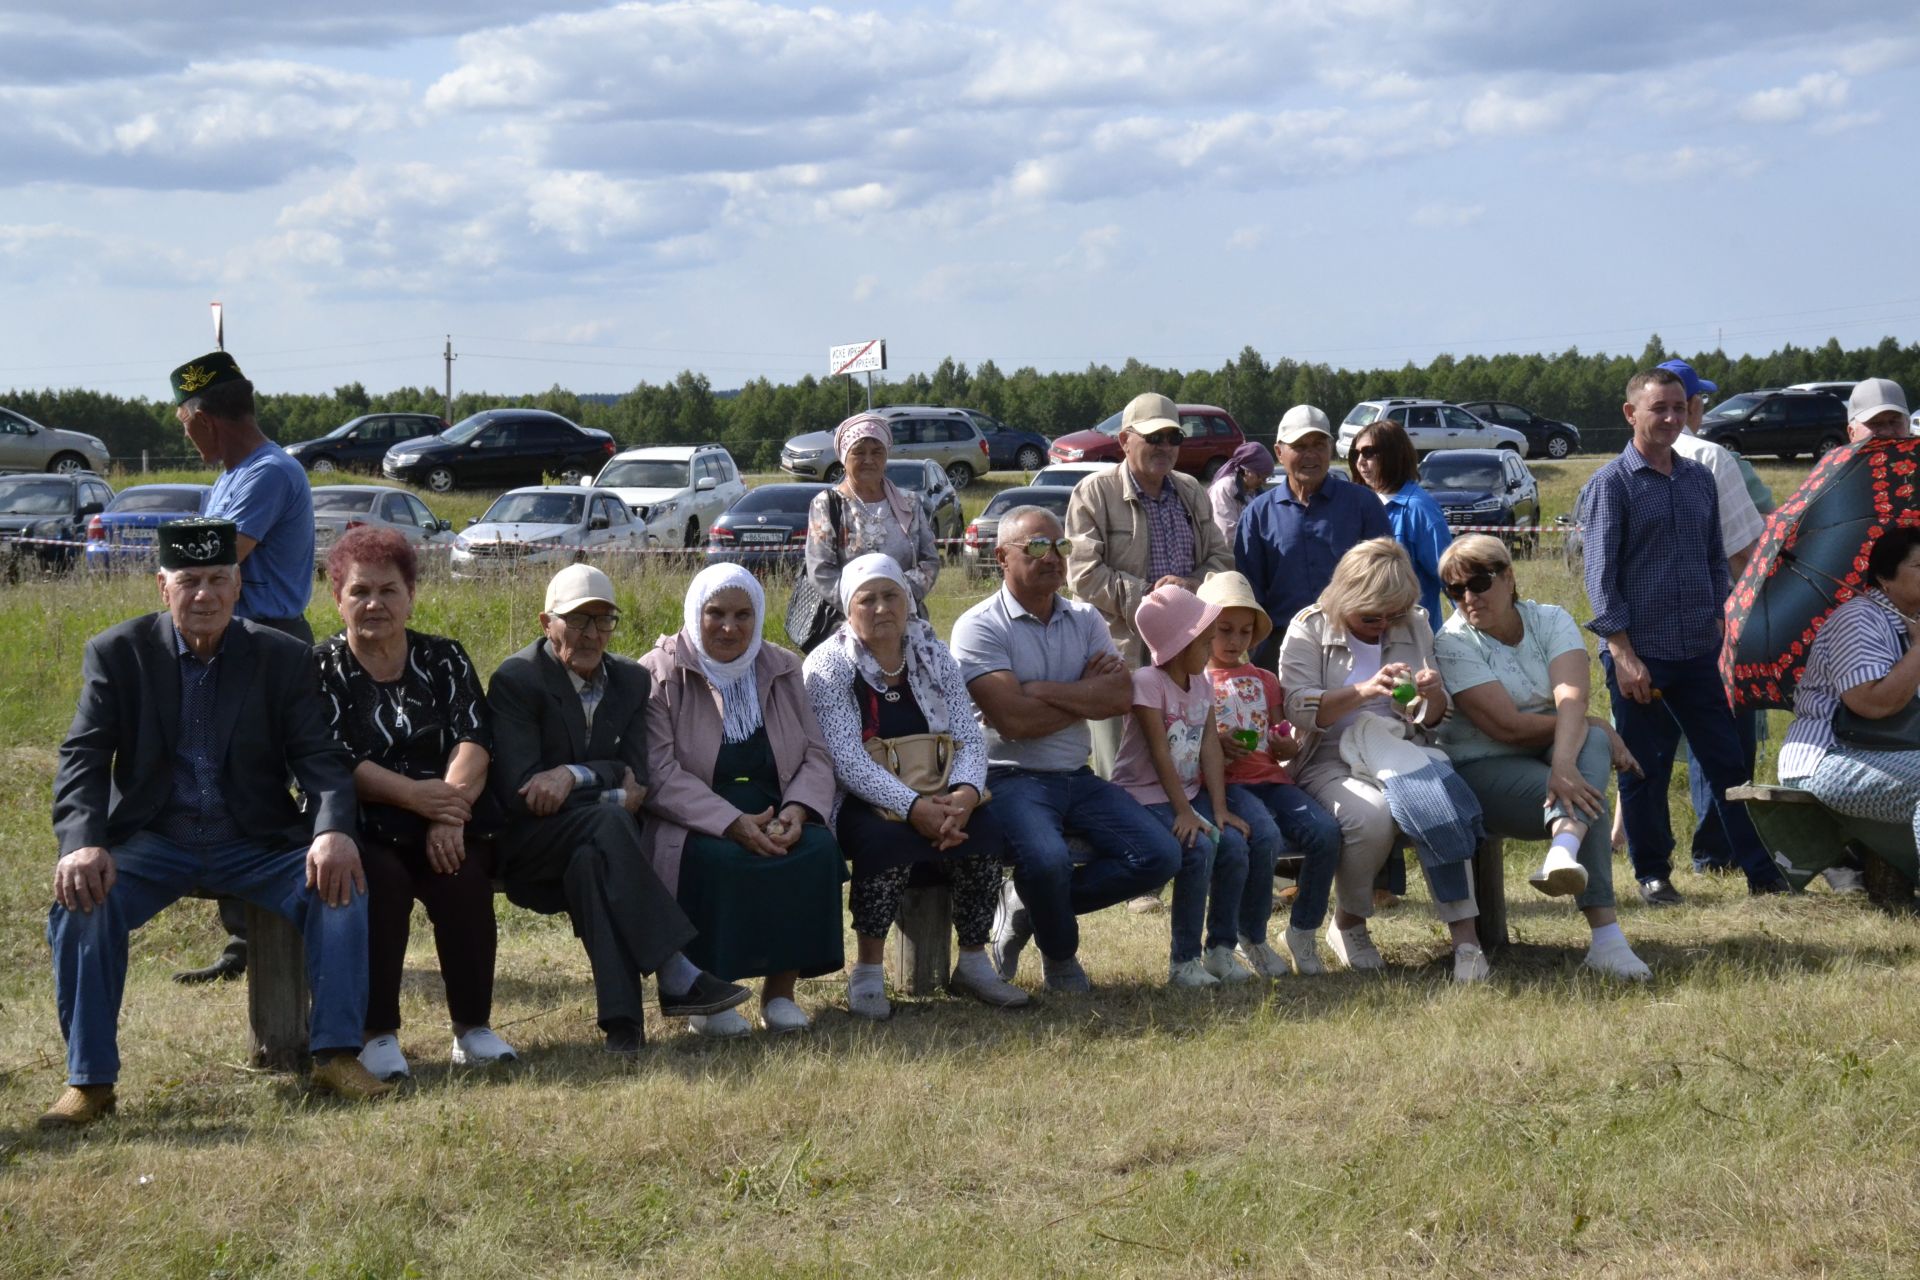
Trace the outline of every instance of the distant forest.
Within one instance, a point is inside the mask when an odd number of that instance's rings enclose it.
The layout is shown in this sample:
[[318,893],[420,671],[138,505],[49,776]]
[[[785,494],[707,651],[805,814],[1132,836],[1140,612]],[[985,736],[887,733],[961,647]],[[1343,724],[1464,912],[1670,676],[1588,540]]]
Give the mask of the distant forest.
[[[1251,346],[1217,369],[1175,370],[1137,362],[1043,374],[1028,366],[1006,374],[990,359],[971,369],[948,358],[933,372],[874,382],[874,402],[967,406],[1052,437],[1093,426],[1143,390],[1160,391],[1180,401],[1225,406],[1252,438],[1269,440],[1280,415],[1294,403],[1316,403],[1338,423],[1359,400],[1413,394],[1449,401],[1504,399],[1579,426],[1587,452],[1621,448],[1626,435],[1620,411],[1625,383],[1633,371],[1680,355],[1721,388],[1720,396],[1803,381],[1890,377],[1908,388],[1920,388],[1920,346],[1886,338],[1873,348],[1844,349],[1835,338],[1818,348],[1786,347],[1764,356],[1669,352],[1656,334],[1638,359],[1566,351],[1556,355],[1439,356],[1430,363],[1393,369],[1349,370],[1281,358],[1270,362]],[[714,390],[705,376],[685,371],[668,384],[641,383],[620,397],[584,396],[558,387],[527,396],[468,391],[454,397],[452,420],[486,408],[515,405],[545,408],[611,433],[624,445],[722,441],[747,470],[773,470],[783,441],[797,433],[829,428],[865,402],[865,383],[809,376],[785,385],[758,378],[735,390]],[[143,449],[157,466],[189,452],[166,400],[128,399],[87,390],[9,391],[0,402],[44,424],[98,434],[121,464],[137,467]],[[284,443],[320,436],[354,416],[375,411],[444,411],[444,396],[432,387],[406,388],[375,395],[355,381],[325,395],[260,393],[260,423],[268,435]]]

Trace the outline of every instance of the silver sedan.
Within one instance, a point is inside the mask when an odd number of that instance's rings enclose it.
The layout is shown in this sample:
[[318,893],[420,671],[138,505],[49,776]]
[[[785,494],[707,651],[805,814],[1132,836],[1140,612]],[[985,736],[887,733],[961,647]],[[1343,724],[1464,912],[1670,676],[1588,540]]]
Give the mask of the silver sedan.
[[331,547],[347,530],[364,525],[393,528],[417,547],[452,543],[452,522],[435,517],[419,498],[404,490],[382,485],[325,485],[312,488],[315,524],[316,564],[322,563]]

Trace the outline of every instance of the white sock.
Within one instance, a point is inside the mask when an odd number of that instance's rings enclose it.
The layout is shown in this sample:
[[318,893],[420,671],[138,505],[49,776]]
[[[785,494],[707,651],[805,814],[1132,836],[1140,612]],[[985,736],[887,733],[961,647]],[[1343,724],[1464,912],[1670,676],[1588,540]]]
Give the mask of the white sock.
[[985,951],[961,951],[956,968],[971,979],[999,981],[998,975]]
[[1593,926],[1591,938],[1591,948],[1595,950],[1616,945],[1626,947],[1628,943],[1618,921],[1604,925]]
[[884,970],[881,964],[866,964],[856,962],[852,968],[849,979],[849,994],[875,991],[884,991]]
[[1578,850],[1582,841],[1582,837],[1574,835],[1571,831],[1564,831],[1554,837],[1551,843],[1552,847],[1563,849],[1571,856],[1577,856]]
[[700,970],[684,957],[682,953],[676,952],[663,963],[656,974],[661,990],[671,997],[681,996],[689,991],[700,976]]

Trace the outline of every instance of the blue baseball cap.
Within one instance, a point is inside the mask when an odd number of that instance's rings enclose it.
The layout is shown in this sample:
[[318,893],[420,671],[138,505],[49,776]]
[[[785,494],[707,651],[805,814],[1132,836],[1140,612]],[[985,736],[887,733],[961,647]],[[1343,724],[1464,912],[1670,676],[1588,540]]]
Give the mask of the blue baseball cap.
[[1716,393],[1718,389],[1716,384],[1700,377],[1689,363],[1677,359],[1664,362],[1657,367],[1675,373],[1682,382],[1689,399],[1704,393]]

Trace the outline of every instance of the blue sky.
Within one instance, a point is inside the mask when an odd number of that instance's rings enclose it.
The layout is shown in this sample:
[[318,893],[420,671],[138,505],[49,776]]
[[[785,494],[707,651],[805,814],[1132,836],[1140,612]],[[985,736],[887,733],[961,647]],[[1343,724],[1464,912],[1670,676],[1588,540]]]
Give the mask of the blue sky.
[[11,0],[0,16],[0,298],[0,386],[87,386],[123,394],[163,394],[166,369],[210,346],[209,300],[226,304],[228,345],[265,390],[439,384],[442,335],[454,335],[457,389],[611,391],[696,368],[721,387],[823,371],[830,344],[885,336],[895,371],[930,369],[943,355],[1052,369],[1137,358],[1183,367],[1219,365],[1249,343],[1264,353],[1364,367],[1499,350],[1639,350],[1652,330],[1677,349],[1769,350],[1782,344],[1919,339],[1920,9],[1907,0],[1762,1],[1694,8],[1636,0],[1552,5],[1530,0],[1314,0],[785,6],[747,1],[615,5],[487,0],[333,0],[325,6],[265,6],[245,0]]

